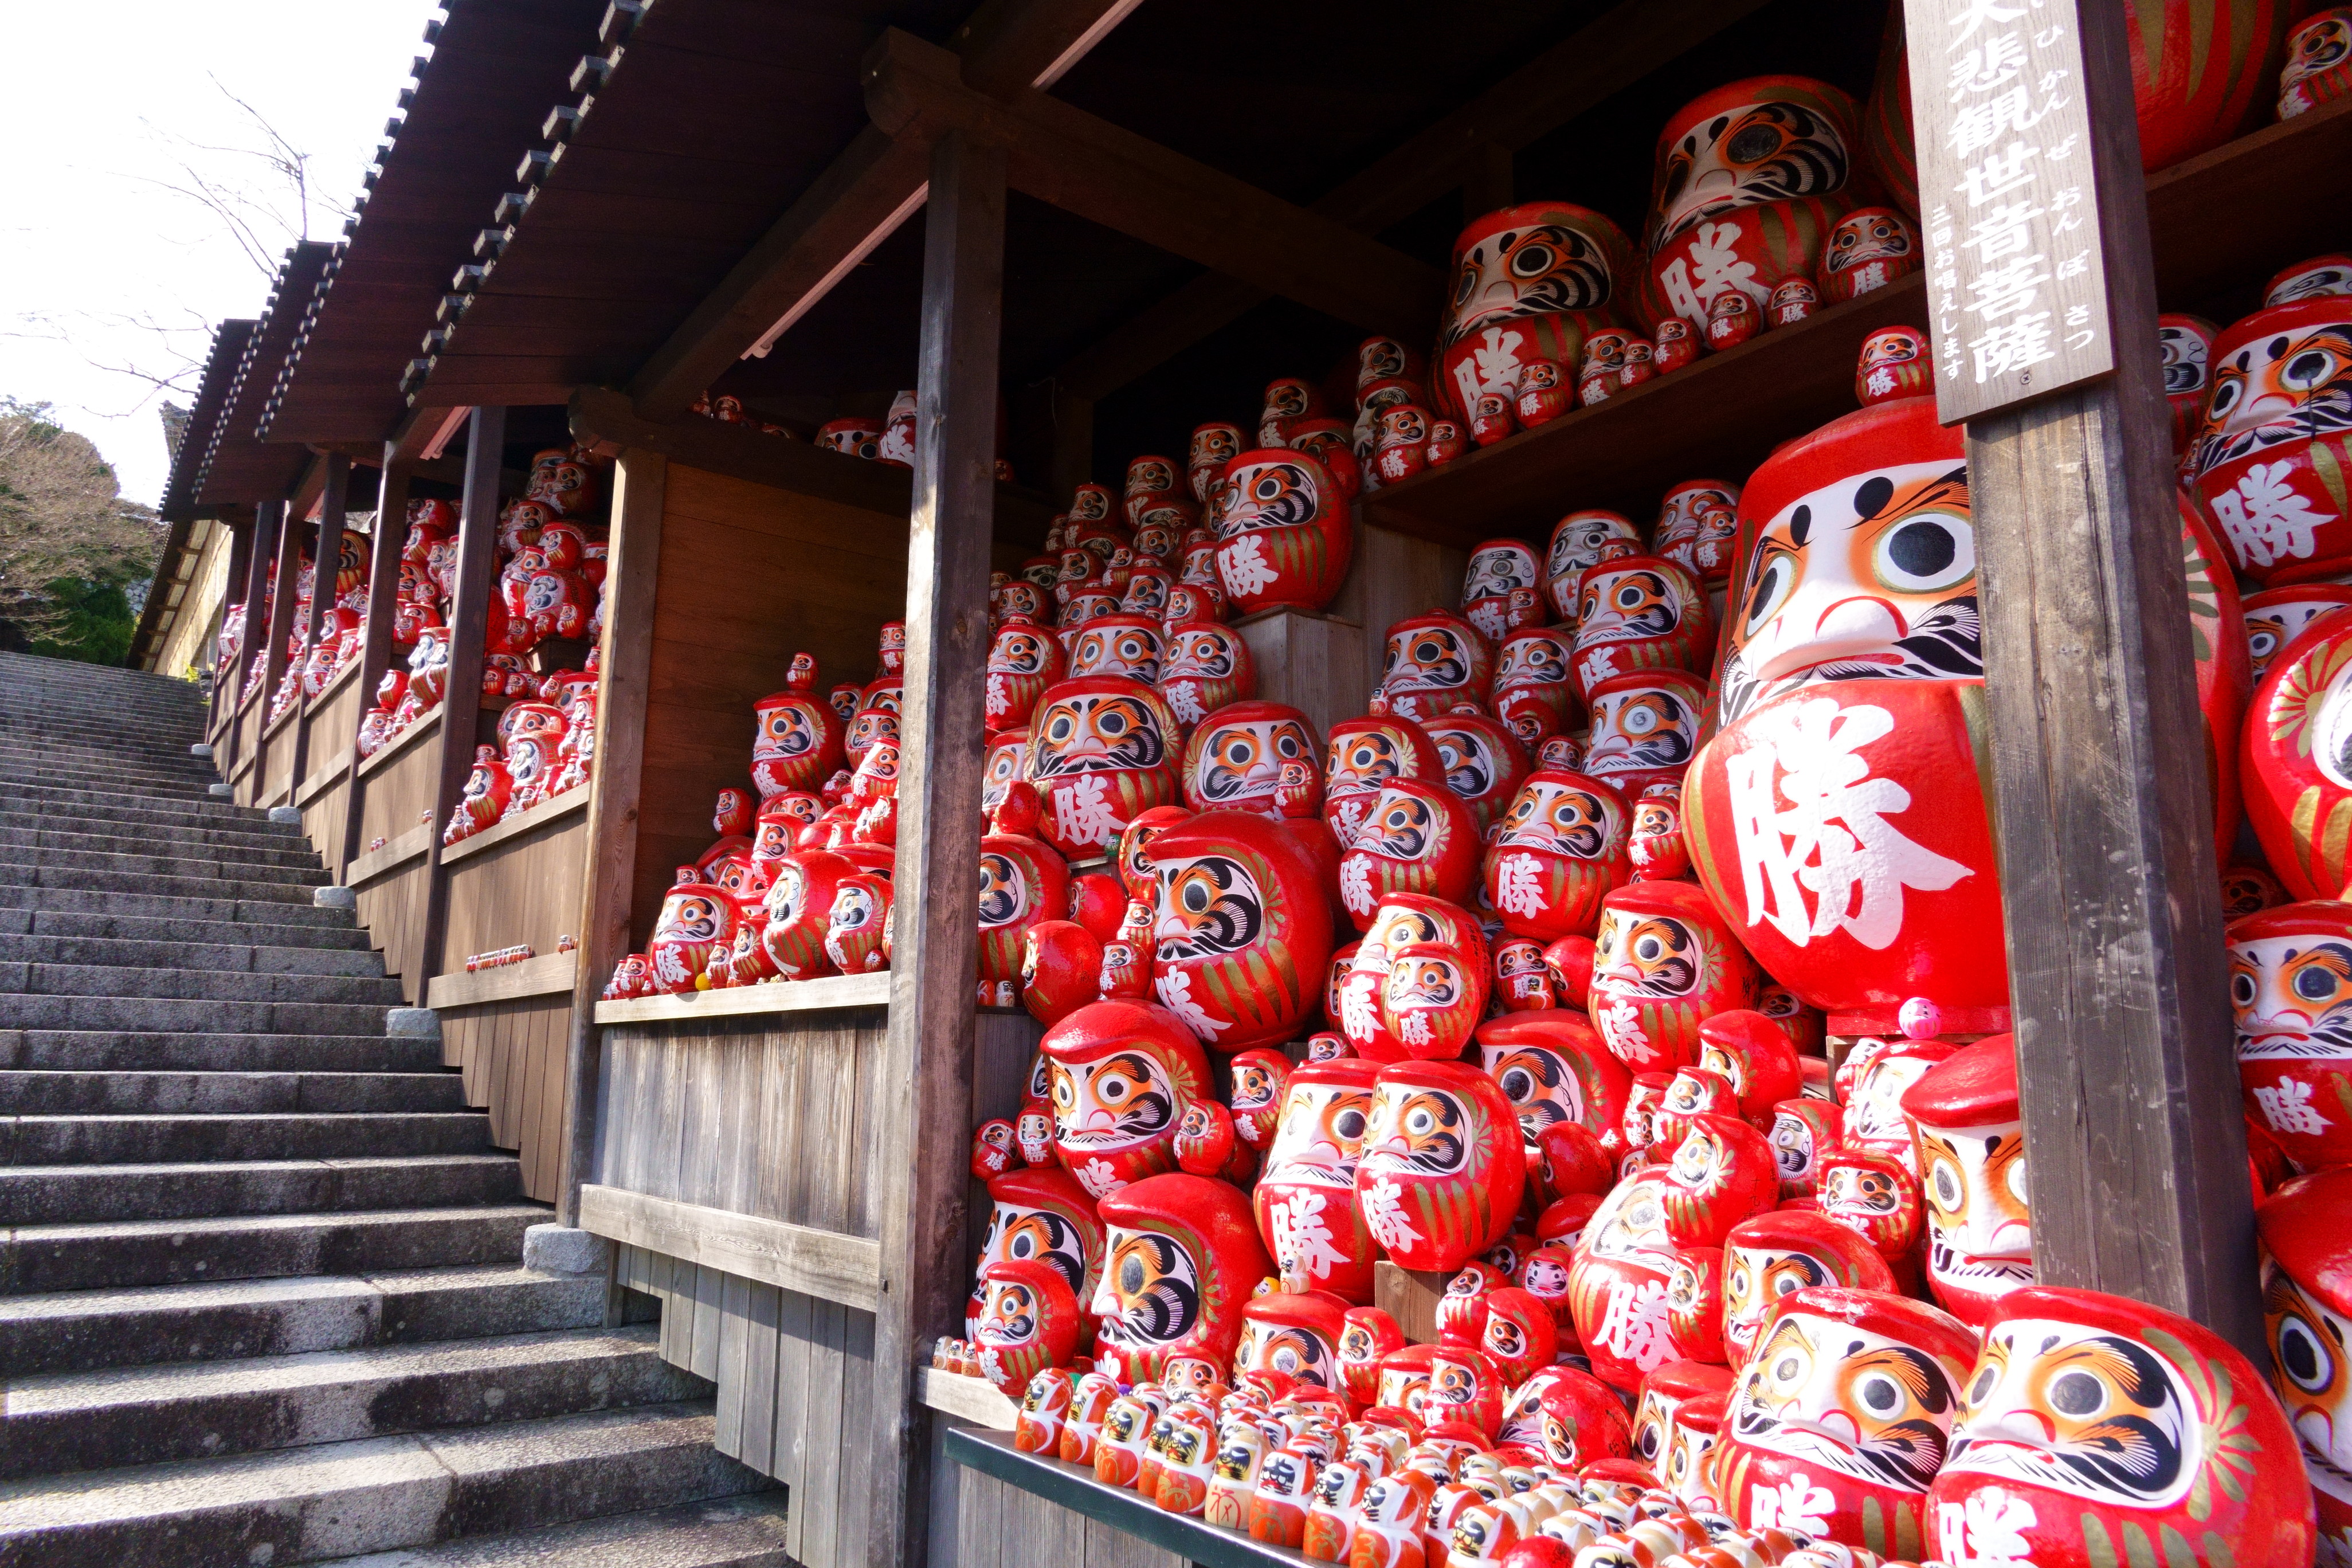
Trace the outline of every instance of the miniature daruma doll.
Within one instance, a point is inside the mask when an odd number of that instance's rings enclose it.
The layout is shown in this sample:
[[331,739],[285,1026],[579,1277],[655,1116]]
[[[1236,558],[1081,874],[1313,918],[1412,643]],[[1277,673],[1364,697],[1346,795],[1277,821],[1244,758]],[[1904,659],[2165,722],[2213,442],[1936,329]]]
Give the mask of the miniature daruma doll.
[[1705,891],[1687,883],[1643,880],[1616,889],[1603,902],[1587,1012],[1612,1053],[1634,1072],[1671,1071],[1697,1060],[1701,1022],[1719,1012],[1754,1007],[1760,983],[1756,965]]
[[1150,856],[1157,880],[1153,922],[1155,988],[1162,1005],[1198,1037],[1223,1053],[1282,1043],[1297,1037],[1315,1006],[1332,944],[1329,906],[1314,862],[1281,825],[1251,813],[1214,810],[1164,829],[1150,840]]
[[2250,1117],[2269,1131],[2297,1166],[2309,1171],[2352,1163],[2352,903],[2309,901],[2281,906],[2233,921],[2227,931],[2239,1072]]
[[753,745],[751,774],[763,800],[788,791],[813,792],[844,764],[843,725],[837,713],[816,694],[817,667],[812,656],[796,653],[792,661],[783,690],[762,699],[753,706],[757,731]]
[[1822,1537],[1888,1556],[1927,1556],[1935,1542],[1927,1521],[1928,1489],[1943,1463],[1956,1410],[1978,1348],[1967,1326],[1931,1306],[1890,1293],[1816,1286],[1781,1298],[1732,1393],[1717,1457],[1723,1509],[1748,1529],[1774,1528]]
[[1354,1184],[1365,1223],[1385,1252],[1402,1268],[1453,1271],[1507,1235],[1518,1206],[1525,1176],[1524,1151],[1516,1115],[1495,1082],[1475,1068],[1455,1063],[1412,1062],[1385,1067],[1380,1073]]
[[2014,1038],[2004,1033],[1969,1045],[1930,1069],[1903,1094],[1900,1107],[1914,1127],[1928,1237],[1927,1279],[1938,1303],[1966,1322],[1981,1325],[2002,1295],[2033,1282],[2025,1153],[2019,1105]]
[[2008,998],[1997,868],[1977,769],[1986,739],[1972,525],[1959,431],[1937,426],[1933,403],[1912,398],[1861,409],[1779,450],[1750,479],[1740,503],[1752,542],[1732,607],[1721,683],[1720,724],[1685,779],[1684,822],[1696,869],[1760,964],[1810,1004],[1831,1010],[1889,1009],[1923,994],[1948,1006],[2000,1007]]
[[1043,695],[1031,723],[1026,773],[1046,808],[1042,835],[1064,854],[1080,858],[1102,853],[1129,821],[1146,809],[1173,802],[1177,792],[1176,724],[1164,701],[1152,688],[1124,677],[1102,676],[1064,681]]
[[1033,1377],[1045,1368],[1065,1364],[1075,1352],[1079,1336],[1079,1310],[1069,1283],[1054,1268],[1042,1261],[1003,1261],[988,1264],[982,1272],[982,1308],[974,1337],[979,1345],[982,1373],[1000,1392],[1009,1395],[1025,1389]]
[[1096,1198],[1176,1167],[1175,1139],[1184,1109],[1211,1093],[1207,1062],[1193,1037],[1168,1014],[1154,1005],[1105,1000],[1081,1007],[1048,1030],[1040,1046],[1050,1065],[1055,1149],[1061,1163]]
[[1660,134],[1646,241],[1650,260],[1645,303],[1653,320],[1678,316],[1702,333],[1727,289],[1744,293],[1759,314],[1759,328],[1774,324],[1765,307],[1783,282],[1811,279],[1818,270],[1832,227],[1855,204],[1847,193],[1859,144],[1859,110],[1848,94],[1825,82],[1792,76],[1764,76],[1727,84],[1694,99],[1669,120]]
[[2302,1563],[2312,1560],[2316,1543],[2311,1489],[2293,1459],[2295,1433],[2247,1359],[2195,1321],[2123,1298],[2036,1285],[2004,1296],[1987,1325],[1974,1367],[1967,1375],[1946,1461],[1933,1482],[1930,1527],[1918,1550],[1956,1563],[2000,1560],[2059,1568],[2143,1562]]
[[1226,501],[1216,516],[1217,573],[1226,593],[1243,615],[1280,606],[1318,612],[1339,592],[1352,551],[1353,533],[1346,505],[1329,471],[1312,456],[1288,449],[1264,448],[1243,453],[1225,465]]
[[1195,1357],[1223,1367],[1231,1363],[1241,1331],[1241,1308],[1270,1268],[1244,1195],[1230,1184],[1212,1178],[1172,1173],[1136,1183],[1102,1199],[1097,1211],[1106,1229],[1104,1275],[1090,1309],[1097,1320],[1097,1364],[1108,1361],[1125,1382],[1157,1381],[1171,1357]]
[[2321,1563],[2337,1568],[2352,1560],[2352,1364],[2347,1364],[2347,1344],[2352,1342],[2352,1173],[2339,1169],[2291,1181],[2256,1208],[2256,1222],[2263,1250],[2263,1311],[2271,1361],[2271,1381],[2302,1444],[2304,1465],[2314,1490],[2322,1541]]

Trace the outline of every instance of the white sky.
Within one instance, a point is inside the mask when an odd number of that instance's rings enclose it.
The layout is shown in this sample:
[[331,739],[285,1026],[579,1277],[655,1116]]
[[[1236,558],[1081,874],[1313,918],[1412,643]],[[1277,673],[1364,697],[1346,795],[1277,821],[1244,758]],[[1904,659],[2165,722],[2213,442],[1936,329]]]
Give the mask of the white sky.
[[[221,89],[246,100],[311,161],[311,239],[334,239],[415,57],[436,0],[72,0],[72,4],[8,5],[11,66],[0,102],[0,144],[15,149],[0,174],[0,395],[56,405],[59,422],[89,437],[119,471],[127,497],[156,502],[169,467],[154,396],[146,383],[94,366],[119,363],[167,371],[178,363],[173,349],[201,358],[209,338],[185,331],[165,342],[122,317],[180,324],[258,315],[269,283],[221,221],[196,203],[149,182],[184,179],[183,163],[208,182],[266,194],[289,222],[296,211],[289,186],[272,179],[257,159],[182,143],[232,149],[260,146],[262,134]],[[271,273],[294,236],[281,229],[266,235]],[[72,342],[43,341],[44,332],[66,332]]]

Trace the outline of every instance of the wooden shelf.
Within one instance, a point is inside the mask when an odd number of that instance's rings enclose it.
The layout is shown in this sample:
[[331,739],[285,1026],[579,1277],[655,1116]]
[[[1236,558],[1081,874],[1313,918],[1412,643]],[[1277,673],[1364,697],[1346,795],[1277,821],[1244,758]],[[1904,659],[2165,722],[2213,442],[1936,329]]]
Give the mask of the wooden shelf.
[[323,709],[338,696],[343,687],[357,678],[364,660],[356,658],[342,666],[316,697],[308,699],[304,705],[306,711],[314,714]]
[[390,764],[392,760],[419,743],[425,736],[438,733],[446,704],[436,704],[414,723],[381,746],[376,752],[357,763],[356,776],[364,777]]
[[289,726],[302,717],[304,712],[304,704],[298,700],[275,719],[265,720],[262,737],[266,740],[272,740]]
[[830,976],[805,981],[773,983],[633,1000],[599,1002],[594,1012],[598,1025],[638,1024],[705,1020],[713,1018],[889,1005],[891,975],[884,972],[871,974]]
[[961,1426],[945,1433],[945,1451],[950,1459],[1118,1530],[1204,1568],[1305,1568],[1313,1562],[1297,1552],[1273,1546],[1243,1533],[1211,1527],[1197,1517],[1168,1513],[1131,1489],[1112,1487],[1097,1479],[1092,1470],[1015,1450],[1011,1433]]
[[918,1397],[927,1407],[992,1430],[1012,1433],[1017,1418],[1018,1405],[984,1378],[947,1372],[925,1365],[917,1367]]
[[295,804],[306,807],[324,791],[343,781],[355,759],[355,747],[346,746],[333,761],[303,781],[295,793]]
[[433,844],[434,827],[427,822],[389,841],[381,848],[362,853],[344,868],[344,885],[356,889],[428,853]]
[[445,867],[586,809],[593,791],[584,784],[563,792],[520,813],[509,816],[488,827],[443,849],[441,859]]
[[427,1005],[437,1010],[572,992],[577,980],[577,952],[560,952],[536,956],[524,962],[469,972],[462,970],[433,978],[428,984]]
[[[1916,273],[1898,282],[1583,409],[1362,498],[1358,505],[1364,522],[1461,548],[1503,534],[1541,542],[1559,517],[1579,507],[1612,507],[1647,524],[1664,488],[1702,476],[1740,483],[1774,447],[1856,407],[1852,387],[1860,344],[1871,332],[1894,323],[1926,327],[1925,276]],[[2150,234],[2162,309],[2214,312],[2220,326],[2255,307],[2262,282],[2303,258],[2346,247],[2345,201],[2352,196],[2352,99],[2267,128],[2149,177]]]

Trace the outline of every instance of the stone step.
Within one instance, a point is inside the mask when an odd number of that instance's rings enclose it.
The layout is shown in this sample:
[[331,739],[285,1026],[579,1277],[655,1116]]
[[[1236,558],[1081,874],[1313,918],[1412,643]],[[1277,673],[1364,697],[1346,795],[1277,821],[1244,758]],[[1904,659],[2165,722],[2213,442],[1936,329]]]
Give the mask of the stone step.
[[488,1339],[43,1375],[16,1380],[0,1400],[0,1480],[341,1443],[409,1432],[425,1432],[708,1398],[711,1384],[661,1360],[657,1327],[564,1331]]
[[780,1489],[605,1518],[516,1534],[463,1539],[434,1546],[341,1559],[336,1568],[797,1568],[785,1549],[789,1498]]
[[256,1002],[165,997],[0,994],[0,1029],[124,1030],[172,1032],[217,1030],[233,1033],[351,1035],[383,1031],[386,1005]]
[[[33,863],[47,863],[38,857],[58,852],[154,861],[152,867],[121,867],[113,868],[154,869],[180,874],[236,875],[270,868],[311,872],[319,870],[319,858],[304,841],[278,840],[249,846],[200,846],[155,841],[139,833],[78,831],[54,825],[37,829],[0,827],[0,848],[34,852]],[[198,868],[229,868],[226,871]]]
[[471,1264],[510,1263],[520,1258],[524,1228],[549,1220],[551,1211],[542,1205],[520,1204],[489,1206],[119,1222],[17,1227],[0,1241],[0,1296],[320,1274],[356,1275]]
[[377,1070],[308,1072],[177,1071],[0,1071],[0,1115],[111,1114],[173,1115],[456,1111],[465,1109],[463,1080],[457,1073],[443,1070],[405,1073]]
[[438,1041],[381,1036],[217,1034],[191,1031],[85,1030],[0,1030],[0,1069],[28,1071],[72,1071],[427,1072],[445,1065]]
[[179,816],[126,813],[98,815],[95,808],[69,808],[42,813],[14,808],[17,803],[12,799],[0,803],[0,827],[22,830],[66,828],[79,833],[111,835],[124,840],[136,840],[153,852],[171,852],[184,845],[200,852],[292,848],[307,843],[290,825],[198,815]]
[[275,882],[252,877],[231,879],[31,865],[0,858],[0,900],[16,901],[9,889],[41,889],[120,895],[130,898],[163,897],[241,903],[279,903],[310,907],[313,888],[327,881],[323,870],[312,873],[309,883]]
[[175,735],[194,731],[200,740],[207,720],[203,711],[142,700],[133,696],[107,696],[97,705],[60,699],[63,693],[11,693],[5,708],[0,708],[0,719],[26,726],[40,725],[73,729],[83,734],[99,733],[111,724],[128,735]]
[[0,1170],[13,1166],[139,1164],[210,1161],[274,1161],[466,1153],[487,1151],[489,1129],[487,1112],[459,1110],[423,1112],[289,1113],[249,1115],[31,1115],[0,1118]]
[[715,1452],[712,1405],[701,1400],[241,1456],[30,1479],[0,1488],[0,1568],[125,1568],[125,1564],[289,1564],[412,1547],[769,1489],[772,1482]]
[[[224,923],[252,929],[299,926],[350,932],[357,929],[352,910],[318,906],[306,900],[245,900],[234,897],[193,897],[158,892],[124,892],[68,887],[15,885],[0,879],[0,910],[18,909],[79,914],[161,918],[190,924]],[[282,934],[273,929],[267,933],[273,943],[283,944]]]
[[0,1167],[0,1226],[99,1223],[103,1221],[345,1212],[510,1204],[522,1197],[520,1162],[510,1153],[475,1153],[272,1161],[207,1160],[200,1163],[79,1164]]
[[61,766],[45,767],[18,763],[0,763],[0,794],[9,793],[20,785],[89,789],[94,785],[113,788],[125,795],[148,799],[200,799],[208,797],[208,781],[194,777],[175,781],[137,780],[118,784],[96,769]]
[[381,956],[359,947],[273,946],[173,940],[130,940],[42,934],[16,936],[0,930],[0,964],[24,963],[42,966],[80,966],[231,973],[383,978]]
[[557,1275],[524,1268],[509,1262],[349,1276],[310,1276],[0,1298],[0,1373],[12,1376],[107,1367],[310,1352],[604,1326],[607,1288],[603,1275]]
[[[105,907],[88,911],[50,906],[75,901],[61,896],[41,898],[38,907],[11,908],[0,896],[0,934],[227,948],[248,946],[274,953],[300,949],[367,953],[370,942],[349,910],[273,904],[252,911],[256,918],[241,921],[202,920],[181,914],[133,914]],[[258,970],[272,967],[257,960],[251,967]]]
[[281,887],[302,889],[301,901],[309,902],[308,890],[329,880],[314,854],[301,856],[299,863],[274,864],[244,857],[205,857],[148,853],[142,850],[84,849],[0,844],[0,861],[35,868],[245,883],[256,889]]
[[37,810],[41,816],[61,820],[119,821],[134,826],[146,823],[226,828],[299,839],[302,831],[298,824],[270,823],[265,809],[238,806],[226,798],[207,795],[196,801],[154,800],[93,789],[86,782],[75,787],[19,786],[0,794],[13,810]]
[[175,784],[208,781],[214,771],[210,761],[191,756],[184,747],[96,747],[79,743],[53,731],[46,732],[0,722],[0,766],[50,772],[80,772],[81,777],[134,790],[151,781]]
[[176,966],[148,967],[0,962],[0,992],[15,992],[26,996],[137,996],[228,1002],[400,1005],[402,994],[396,981],[382,976],[229,970]]

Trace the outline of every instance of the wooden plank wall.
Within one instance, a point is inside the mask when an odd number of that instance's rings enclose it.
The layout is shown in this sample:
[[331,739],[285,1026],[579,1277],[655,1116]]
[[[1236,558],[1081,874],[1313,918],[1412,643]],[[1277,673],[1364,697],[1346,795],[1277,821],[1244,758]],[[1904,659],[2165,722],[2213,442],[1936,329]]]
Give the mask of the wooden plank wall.
[[233,797],[239,805],[254,805],[257,796],[259,773],[254,764],[259,746],[267,704],[267,692],[257,692],[253,701],[241,711],[236,721],[235,767],[238,770],[230,779],[235,788]]
[[488,1110],[492,1144],[520,1154],[525,1192],[534,1200],[551,1201],[560,1181],[566,1101],[564,1064],[572,1017],[572,994],[563,992],[440,1011],[445,1063],[463,1072],[467,1104]]
[[[636,1192],[871,1238],[877,1234],[876,1162],[891,1157],[867,1137],[885,1013],[861,1010],[606,1028],[595,1182]],[[717,1447],[786,1484],[792,1496],[789,1554],[808,1568],[864,1568],[875,1373],[872,1314],[628,1247],[617,1248],[617,1282],[662,1300],[664,1357],[719,1384]],[[974,1117],[1010,1114],[1019,1101],[1040,1029],[1025,1014],[982,1014]],[[957,1267],[975,1257],[989,1205],[976,1188],[980,1220]]]
[[424,923],[430,873],[429,858],[420,853],[395,870],[357,888],[357,923],[369,933],[372,945],[383,954],[386,973],[399,979],[408,1005],[422,1005],[425,979],[423,973]]
[[955,1423],[936,1415],[931,1423],[929,1568],[1030,1568],[1038,1563],[1061,1568],[1186,1568],[1184,1558],[982,1472],[966,1468],[945,1457],[943,1433]]
[[346,744],[341,754],[341,766],[328,769],[334,781],[314,795],[295,801],[303,813],[303,827],[312,847],[319,853],[331,879],[340,884],[345,868],[342,854],[352,785],[350,773],[351,748]]
[[579,810],[445,867],[449,890],[448,923],[443,966],[445,973],[462,973],[467,956],[527,942],[541,956],[556,953],[562,937],[578,938],[590,824],[582,790]]
[[433,807],[439,773],[438,720],[428,720],[433,734],[413,738],[410,731],[395,738],[394,746],[406,742],[391,760],[362,774],[359,784],[362,795],[358,852],[364,855],[376,838],[393,842],[418,827],[421,815]]
[[676,866],[697,859],[711,842],[710,808],[718,790],[730,784],[747,787],[754,700],[780,689],[794,652],[810,651],[819,661],[820,687],[875,677],[879,626],[902,616],[905,597],[906,521],[673,463],[668,465],[643,753],[639,842],[633,897],[633,945],[646,941]]

